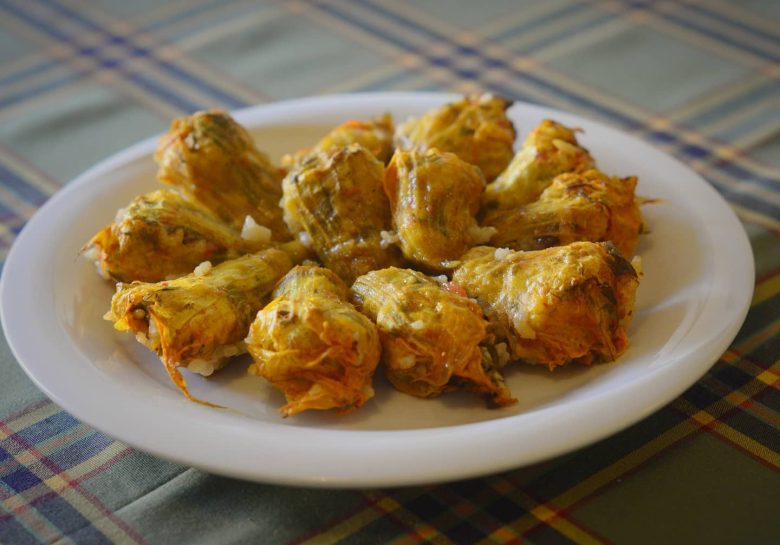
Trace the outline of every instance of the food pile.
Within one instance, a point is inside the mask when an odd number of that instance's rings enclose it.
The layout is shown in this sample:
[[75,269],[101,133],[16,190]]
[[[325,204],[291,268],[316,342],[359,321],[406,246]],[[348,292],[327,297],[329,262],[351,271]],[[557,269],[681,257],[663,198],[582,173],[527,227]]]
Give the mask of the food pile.
[[170,187],[137,197],[83,247],[104,278],[118,282],[106,318],[159,356],[173,382],[188,399],[204,403],[190,395],[181,368],[207,377],[246,351],[254,358],[249,372],[264,378],[285,395],[287,403],[279,410],[286,416],[313,409],[346,412],[359,408],[374,396],[372,381],[378,366],[398,391],[427,399],[455,389],[478,393],[494,408],[516,402],[502,376],[507,365],[539,364],[549,367],[612,361],[625,352],[639,274],[631,261],[642,226],[633,177],[619,178],[599,171],[589,152],[577,143],[576,130],[547,119],[532,130],[516,154],[513,150],[517,132],[505,112],[512,103],[491,94],[470,95],[394,127],[389,113],[371,120],[351,120],[335,128],[310,149],[291,151],[277,168],[255,144],[248,132],[223,111],[213,110],[175,120],[155,150],[159,181]]

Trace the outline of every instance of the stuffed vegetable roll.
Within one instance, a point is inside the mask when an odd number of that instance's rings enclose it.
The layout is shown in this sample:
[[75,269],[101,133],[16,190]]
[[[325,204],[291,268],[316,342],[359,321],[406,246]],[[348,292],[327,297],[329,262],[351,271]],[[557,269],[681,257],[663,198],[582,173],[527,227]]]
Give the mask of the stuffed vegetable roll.
[[407,150],[398,149],[385,172],[384,187],[390,203],[394,225],[404,257],[418,265],[432,271],[444,271],[447,267],[447,262],[457,259],[468,249],[476,244],[485,244],[496,230],[479,228],[475,219],[484,187],[484,177],[478,168],[460,159],[454,154],[433,149],[423,151],[415,149]]
[[367,121],[361,120],[350,120],[334,128],[314,146],[314,148],[301,150],[293,154],[283,157],[282,162],[284,167],[292,168],[306,156],[312,153],[327,152],[336,148],[345,147],[355,143],[359,144],[369,151],[381,162],[387,164],[393,152],[393,138],[394,128],[392,116],[388,113],[385,114]]
[[241,234],[224,223],[202,206],[184,199],[176,191],[160,190],[136,198],[125,208],[118,211],[115,221],[95,235],[83,248],[84,255],[95,260],[98,269],[102,276],[123,282],[139,281],[154,282],[177,277],[188,273],[205,260],[215,264],[249,253],[256,252],[270,244],[270,231],[266,230],[264,236],[243,238]]
[[294,264],[305,257],[305,249],[297,242],[285,244],[284,249],[270,248],[254,254],[249,254],[174,280],[155,283],[134,282],[126,285],[118,284],[106,319],[113,322],[116,330],[132,332],[138,341],[159,355],[171,379],[188,399],[196,400],[190,396],[179,367],[207,376],[225,365],[230,357],[246,352],[245,339],[254,316],[265,304],[274,286]]
[[488,323],[478,305],[470,299],[449,291],[435,280],[417,271],[393,267],[371,272],[358,278],[352,286],[353,296],[357,306],[378,325],[383,348],[383,360],[386,376],[398,390],[419,397],[433,397],[450,390],[465,390],[483,394],[494,406],[503,406],[515,402],[498,369],[498,363],[489,349],[493,340],[488,330]]
[[[563,173],[583,171],[594,167],[594,162],[587,150],[578,145],[575,130],[548,119],[544,121],[529,134],[522,146],[509,165],[493,182],[487,185],[483,200],[483,207],[488,216],[493,209],[512,209],[535,201],[556,176]],[[493,221],[487,221],[487,225],[492,225]]]
[[258,313],[249,331],[247,346],[255,361],[250,371],[268,380],[286,396],[288,402],[280,410],[286,417],[310,409],[324,410],[333,408],[346,412],[359,408],[374,395],[372,380],[381,352],[378,332],[373,323],[348,302],[349,288],[331,270],[309,265],[295,267],[283,279],[273,292],[274,300]]
[[291,231],[314,250],[324,265],[335,272],[348,284],[365,272],[400,263],[400,256],[396,248],[385,248],[380,233],[391,229],[390,207],[382,186],[384,167],[371,153],[357,143],[348,147],[310,155],[287,175],[283,183],[285,219]]
[[418,118],[409,119],[397,128],[395,138],[396,147],[406,149],[414,147],[424,149],[434,148],[454,153],[463,160],[480,168],[487,181],[491,181],[506,168],[513,156],[513,146],[516,135],[514,127],[506,115],[506,111],[511,104],[509,100],[490,94],[466,96],[461,100],[435,109]]
[[627,328],[631,319],[639,275],[611,243],[576,242],[569,245],[537,251],[519,252],[482,246],[471,249],[462,257],[460,266],[454,273],[453,282],[478,301],[493,325],[498,338],[508,341],[511,357],[531,363],[546,365],[551,369],[573,361],[585,363],[614,360],[628,348]]
[[174,120],[168,132],[161,139],[154,156],[159,165],[158,178],[163,182],[180,188],[186,195],[209,209],[223,221],[237,229],[241,229],[248,214],[257,223],[270,229],[274,240],[289,240],[289,234],[286,229],[279,204],[281,196],[281,174],[271,163],[268,157],[256,148],[251,135],[225,112],[218,110],[210,110]]
[[557,176],[536,201],[524,206],[493,215],[496,233],[490,241],[491,245],[519,250],[537,250],[552,246],[564,245],[577,241],[589,241],[594,242],[611,241],[625,257],[633,255],[642,226],[641,212],[635,198],[636,177],[621,178],[608,176],[596,170],[590,170],[581,174],[569,173]]

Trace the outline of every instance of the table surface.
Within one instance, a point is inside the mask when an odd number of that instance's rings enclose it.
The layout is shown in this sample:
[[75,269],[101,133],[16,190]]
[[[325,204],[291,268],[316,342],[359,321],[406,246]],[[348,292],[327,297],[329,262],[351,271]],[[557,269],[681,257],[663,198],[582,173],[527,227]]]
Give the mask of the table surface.
[[242,482],[177,465],[137,451],[77,421],[38,391],[21,370],[2,337],[0,346],[0,543],[417,543],[780,543],[780,392],[780,57],[780,2],[771,0],[687,2],[554,1],[276,1],[272,2],[19,0],[0,2],[0,249],[3,259],[23,225],[52,194],[87,167],[134,142],[164,130],[173,117],[215,105],[228,109],[299,96],[362,91],[473,91],[481,89],[581,114],[621,128],[676,156],[707,179],[731,204],[749,235],[756,261],[756,290],[746,322],[730,348],[698,383],[652,416],[597,444],[543,463],[484,478],[432,486],[374,490],[312,490]]

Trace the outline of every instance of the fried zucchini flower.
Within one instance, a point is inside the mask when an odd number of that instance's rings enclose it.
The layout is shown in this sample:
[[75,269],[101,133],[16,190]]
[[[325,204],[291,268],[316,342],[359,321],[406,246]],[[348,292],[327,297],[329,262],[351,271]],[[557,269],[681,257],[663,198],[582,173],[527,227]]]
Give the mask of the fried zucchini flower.
[[535,201],[557,175],[568,172],[579,172],[593,168],[594,162],[588,151],[577,144],[575,130],[548,119],[544,121],[529,134],[522,147],[514,157],[508,167],[491,183],[487,185],[483,199],[483,209],[488,214],[495,209],[512,209]]
[[372,380],[381,352],[378,332],[373,323],[348,302],[349,288],[331,270],[308,265],[295,267],[283,279],[273,292],[274,300],[258,313],[251,327],[246,342],[255,362],[249,371],[268,380],[286,396],[287,402],[280,410],[286,417],[310,409],[325,410],[335,408],[345,413],[360,407],[374,395]]
[[119,210],[114,222],[96,234],[82,249],[85,256],[94,260],[102,276],[123,282],[139,281],[154,282],[177,277],[189,273],[199,264],[207,260],[214,264],[265,248],[270,243],[270,230],[266,233],[268,237],[243,238],[240,233],[225,224],[201,205],[183,199],[176,191],[160,190],[136,198],[125,208]]
[[267,156],[256,148],[251,135],[225,112],[218,110],[209,110],[174,120],[169,130],[161,139],[155,153],[155,159],[159,165],[158,176],[160,181],[180,188],[187,196],[203,205],[225,222],[240,230],[248,214],[257,223],[270,229],[274,240],[286,240],[290,238],[283,220],[279,202],[281,195],[281,174],[272,164]]
[[626,330],[631,320],[638,281],[638,274],[611,243],[576,242],[569,245],[537,251],[521,252],[482,246],[471,249],[462,257],[460,266],[454,273],[453,282],[479,302],[495,329],[497,337],[508,342],[511,356],[532,363],[546,365],[551,369],[575,360],[586,364],[602,361],[613,361],[628,348],[628,339]]
[[608,176],[597,170],[590,170],[581,174],[569,173],[557,176],[536,201],[516,209],[492,214],[493,226],[497,232],[490,241],[491,245],[519,250],[537,250],[552,246],[565,245],[575,241],[612,242],[625,257],[633,255],[642,226],[642,217],[634,192],[637,181],[636,177],[621,178]]
[[388,112],[380,116],[367,121],[361,120],[350,120],[334,128],[311,149],[304,149],[290,155],[285,155],[282,159],[282,165],[288,169],[292,168],[306,156],[312,153],[327,152],[336,148],[345,147],[355,143],[359,144],[369,151],[381,162],[386,165],[393,153],[393,139],[394,127],[392,117]]
[[224,262],[211,268],[200,266],[196,272],[174,280],[155,283],[134,282],[126,285],[118,284],[106,319],[113,322],[116,330],[132,332],[138,341],[159,355],[171,379],[188,399],[198,401],[190,395],[184,379],[179,370],[180,366],[206,377],[225,365],[231,357],[246,352],[244,341],[255,314],[264,306],[274,286],[294,265],[306,256],[305,248],[296,241],[284,245],[284,249],[271,248]]
[[393,267],[371,272],[358,278],[352,286],[353,297],[359,309],[377,323],[383,348],[383,360],[386,376],[398,390],[419,397],[434,397],[446,391],[465,390],[483,394],[493,405],[504,406],[515,402],[505,383],[492,354],[488,348],[492,343],[487,321],[478,305],[472,300],[447,290],[435,280],[417,271]]
[[495,230],[480,228],[475,220],[485,183],[483,175],[478,168],[462,160],[456,155],[431,148],[426,151],[414,149],[396,151],[385,173],[384,188],[390,202],[394,225],[404,257],[427,270],[444,271],[447,267],[447,262],[457,259],[473,245],[486,243]]
[[384,167],[370,152],[357,143],[348,147],[310,155],[286,176],[283,183],[283,204],[285,219],[292,233],[296,234],[306,244],[312,247],[324,265],[338,274],[345,282],[350,283],[357,277],[369,271],[400,263],[400,256],[396,248],[383,248],[381,233],[390,229],[391,223],[389,203],[382,187]]
[[513,146],[516,135],[515,128],[506,115],[506,111],[511,104],[509,100],[490,94],[466,96],[461,100],[435,109],[418,118],[409,119],[397,128],[395,136],[396,147],[406,149],[414,147],[424,149],[433,148],[454,153],[463,160],[480,168],[487,181],[491,181],[506,168],[513,156]]

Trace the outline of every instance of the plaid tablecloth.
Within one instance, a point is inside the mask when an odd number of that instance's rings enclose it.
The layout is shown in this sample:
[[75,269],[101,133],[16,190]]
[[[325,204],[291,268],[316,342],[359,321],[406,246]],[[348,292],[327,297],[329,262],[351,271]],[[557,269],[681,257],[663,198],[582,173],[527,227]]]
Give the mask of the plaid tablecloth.
[[731,204],[748,231],[756,259],[756,291],[747,320],[733,345],[696,385],[651,417],[610,438],[566,456],[499,475],[456,483],[399,489],[340,491],[298,489],[241,482],[170,463],[137,451],[77,421],[43,396],[22,372],[2,339],[0,346],[0,543],[49,543],[448,543],[780,543],[780,318],[780,3],[774,0],[673,2],[611,1],[296,1],[284,2],[21,0],[0,2],[0,251],[4,257],[22,226],[50,195],[90,165],[138,140],[164,130],[173,116],[211,106],[233,108],[297,96],[373,90],[491,90],[512,98],[547,105],[609,122],[675,155],[706,178]]

